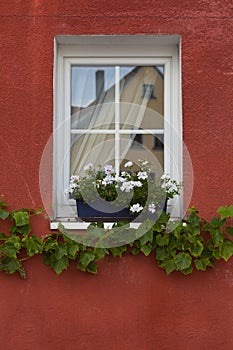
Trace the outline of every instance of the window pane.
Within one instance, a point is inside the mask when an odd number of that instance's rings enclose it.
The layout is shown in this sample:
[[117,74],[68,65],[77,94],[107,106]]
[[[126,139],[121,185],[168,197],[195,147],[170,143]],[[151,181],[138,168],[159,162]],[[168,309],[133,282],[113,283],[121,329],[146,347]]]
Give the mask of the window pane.
[[115,104],[116,103],[112,102],[105,103],[96,105],[81,109],[77,109],[76,107],[72,108],[71,125],[71,129],[86,129],[90,130],[95,129],[115,129]]
[[[148,160],[148,153],[157,160],[151,159],[151,163],[159,163],[158,168],[163,172],[164,159],[163,140],[158,137],[142,133],[144,129],[163,129],[164,125],[163,111],[164,107],[164,94],[163,67],[145,66],[104,67],[72,66],[72,93],[71,100],[72,104],[71,109],[72,113],[71,122],[71,141],[72,145],[71,149],[70,168],[71,174],[78,173],[86,164],[91,163],[95,165],[110,163],[114,164],[114,157],[120,155],[121,159],[133,159],[131,160],[143,159]],[[109,134],[117,128],[118,115],[120,118],[120,129],[129,130],[127,133],[119,136],[124,141],[115,142],[115,135],[95,134],[78,135],[74,133],[81,129],[87,129],[91,130],[100,129],[109,130]],[[139,134],[130,133],[130,130],[140,130]],[[116,104],[119,95],[120,103]],[[115,77],[119,77],[117,82]],[[118,92],[115,97],[115,91]]]
[[84,166],[91,163],[95,166],[109,164],[115,166],[115,147],[114,149],[115,141],[115,136],[107,134],[92,134],[94,135],[86,134],[84,135],[78,134],[72,135],[71,140],[70,170],[70,175],[78,174],[82,176]]
[[126,67],[121,67],[120,72],[121,80],[120,85],[121,89],[120,96],[120,112],[121,128],[126,129],[130,129],[134,126],[144,129],[156,129],[165,127],[164,126],[164,71],[163,66],[149,66],[143,67],[130,67],[131,71],[126,71]]
[[115,99],[115,67],[105,67],[97,66],[99,67],[89,66],[73,66],[71,71],[72,79],[72,89],[71,104],[72,128],[80,129],[99,128],[103,128],[107,122],[106,128],[109,128],[109,123],[112,123],[115,119],[114,105]]

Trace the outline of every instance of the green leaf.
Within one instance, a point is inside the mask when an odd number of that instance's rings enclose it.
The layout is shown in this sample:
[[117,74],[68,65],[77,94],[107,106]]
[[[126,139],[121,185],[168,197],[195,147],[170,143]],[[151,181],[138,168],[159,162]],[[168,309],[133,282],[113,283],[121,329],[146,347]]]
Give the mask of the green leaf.
[[9,236],[5,235],[4,233],[0,232],[0,241],[4,241],[9,239]]
[[181,225],[177,225],[175,228],[175,229],[172,230],[172,234],[175,238],[179,239],[181,234],[182,228],[182,226]]
[[0,271],[4,271],[8,274],[12,274],[17,271],[19,272],[21,277],[24,278],[26,277],[25,271],[22,266],[21,262],[15,258],[5,257],[7,258],[2,259],[0,263]]
[[61,244],[57,246],[55,254],[56,258],[57,259],[59,260],[60,259],[64,256],[67,256],[67,249],[65,245],[66,244],[63,244],[59,243]]
[[169,244],[169,234],[167,233],[163,234],[162,236],[162,234],[158,234],[156,237],[156,241],[159,246],[164,246]]
[[18,226],[22,226],[26,225],[30,223],[29,214],[28,212],[22,211],[17,211],[13,213],[13,217],[15,221],[17,227]]
[[94,226],[90,225],[89,225],[86,231],[87,236],[88,235],[92,235],[90,236],[95,239],[97,238],[101,238],[104,234],[105,236],[105,232],[104,228]]
[[[150,240],[152,235],[153,238],[153,231],[154,221],[149,219],[146,219],[145,221],[141,223],[137,230],[137,236],[138,238],[141,237],[145,236],[145,237],[145,241],[146,239]],[[147,235],[149,236],[146,236],[145,235],[146,235],[148,231],[152,231]]]
[[52,250],[57,249],[55,248],[59,245],[58,244],[57,240],[55,240],[51,237],[47,237],[49,238],[46,238],[44,246],[44,251],[47,252],[51,251]]
[[140,247],[142,248],[140,249],[142,253],[146,256],[147,256],[151,253],[152,249],[152,245],[153,244],[149,243]]
[[38,215],[42,213],[43,212],[42,208],[38,208],[35,212],[35,215]]
[[120,256],[118,257],[122,257],[122,254],[127,250],[127,246],[125,245],[123,246],[110,248],[110,250],[111,254],[115,257]]
[[19,247],[14,245],[15,244],[11,242],[7,242],[5,245],[0,247],[0,252],[4,253],[6,255],[10,258],[17,258],[17,253],[18,253],[20,248]]
[[183,269],[181,270],[182,274],[186,275],[191,274],[193,270],[193,266],[191,264],[190,267],[186,269]]
[[144,235],[139,238],[139,240],[141,244],[141,245],[145,245],[146,243],[151,242],[152,244],[153,238],[153,231],[151,228],[149,231],[144,234]]
[[72,234],[69,233],[69,230],[65,229],[64,224],[63,226],[60,222],[58,225],[58,228],[59,232],[60,232],[65,236],[69,237],[69,239],[72,239]]
[[68,255],[71,259],[75,259],[77,254],[78,251],[79,253],[80,247],[79,243],[74,242],[70,242],[68,243],[67,244],[67,249]]
[[202,253],[204,249],[204,246],[198,239],[189,250],[192,256],[197,257],[201,256]]
[[93,252],[95,256],[95,261],[97,261],[103,259],[106,254],[108,254],[108,250],[105,248],[94,248],[94,251]]
[[32,256],[36,254],[38,254],[42,252],[43,246],[42,241],[40,237],[32,236],[31,237],[27,237],[22,239],[22,241],[27,250],[27,254],[30,256]]
[[223,234],[221,230],[222,229],[217,229],[218,228],[214,229],[209,229],[211,236],[215,245],[215,246],[222,242],[223,242],[224,238]]
[[87,267],[90,263],[91,262],[95,259],[95,255],[90,251],[85,251],[87,252],[81,252],[78,264],[78,268],[82,271],[86,271]]
[[205,271],[208,266],[211,266],[210,260],[207,258],[202,258],[200,259],[195,259],[195,262],[194,263],[197,270],[200,270]]
[[221,254],[219,249],[215,249],[212,253],[212,256],[216,259],[218,260],[222,258]]
[[54,254],[43,252],[44,262],[46,265],[51,267],[52,269],[53,267],[54,263],[56,259]]
[[62,256],[61,259],[57,260],[55,260],[52,267],[56,273],[56,274],[60,274],[63,270],[67,269],[69,265],[69,261],[67,257],[68,256]]
[[29,235],[31,231],[31,227],[30,224],[26,224],[28,225],[24,225],[19,227],[20,226],[15,226],[15,232],[19,233],[25,236],[28,236]]
[[187,253],[180,252],[182,253],[179,253],[175,256],[174,261],[176,265],[178,270],[182,270],[187,269],[190,267],[192,260],[191,256]]
[[[0,201],[0,208],[8,207],[8,203],[4,201]],[[1,197],[4,197],[2,194]]]
[[167,260],[163,265],[163,266],[165,269],[168,276],[169,274],[177,269],[176,265],[173,259],[171,260]]
[[188,223],[189,222],[192,229],[193,230],[195,229],[193,228],[199,229],[200,227],[200,217],[194,212],[192,213],[191,214],[188,219]]
[[223,243],[220,246],[220,253],[222,258],[226,261],[230,260],[229,259],[233,254],[233,242],[228,239],[225,239]]
[[140,251],[140,249],[136,247],[133,247],[131,251],[131,252],[133,255],[137,255]]
[[4,209],[0,208],[0,218],[4,220],[10,215],[9,212],[5,211]]
[[158,247],[156,250],[156,258],[159,260],[165,260],[170,258],[170,254],[168,252],[165,247]]
[[87,269],[86,269],[89,273],[96,274],[97,274],[98,270],[98,268],[97,264],[96,264],[93,262],[91,262],[87,267]]
[[168,247],[166,248],[170,251],[172,251],[177,248],[177,240],[175,236],[174,238],[174,236],[170,234]]
[[230,227],[230,226],[226,228],[226,232],[231,236],[233,236],[233,227]]
[[221,219],[228,218],[233,218],[233,205],[229,205],[231,206],[226,207],[228,206],[222,206],[218,208],[217,213],[219,213],[221,218]]
[[161,224],[157,222],[155,222],[153,226],[153,229],[154,233],[159,233],[163,231],[164,229],[164,225]]
[[217,228],[221,226],[221,223],[219,218],[215,217],[213,217],[210,222],[211,226],[215,228]]
[[157,223],[161,225],[165,225],[166,227],[166,223],[167,224],[170,217],[170,215],[165,213],[166,212],[162,211],[159,216],[157,220]]

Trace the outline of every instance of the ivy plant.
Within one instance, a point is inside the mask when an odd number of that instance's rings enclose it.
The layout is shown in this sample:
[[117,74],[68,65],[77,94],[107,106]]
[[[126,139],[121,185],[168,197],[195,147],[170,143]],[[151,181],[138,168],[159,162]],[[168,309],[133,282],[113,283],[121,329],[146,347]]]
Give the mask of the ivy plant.
[[[43,211],[29,208],[22,208],[18,210],[9,210],[6,201],[0,201],[0,221],[9,222],[9,232],[0,232],[0,270],[8,274],[19,273],[20,277],[26,278],[26,273],[22,263],[36,255],[41,255],[45,264],[54,270],[57,275],[69,267],[70,262],[76,264],[78,270],[95,274],[98,270],[98,261],[102,259],[107,255],[117,258],[121,258],[126,254],[143,254],[147,256],[153,254],[160,268],[164,269],[168,275],[174,271],[179,271],[185,275],[190,274],[194,269],[204,271],[209,267],[214,268],[216,260],[223,259],[227,262],[233,254],[233,229],[232,225],[233,217],[233,205],[220,207],[214,217],[208,221],[200,217],[197,209],[193,208],[189,209],[188,216],[185,221],[177,222],[171,220],[168,214],[162,213],[157,221],[146,220],[136,229],[131,228],[129,224],[122,222],[115,223],[111,229],[105,229],[102,222],[92,223],[88,228],[82,240],[77,241],[77,236],[68,232],[63,226],[59,225],[58,232],[48,234],[42,237],[32,234],[31,221],[32,216],[38,215]],[[124,243],[126,238],[128,243]]]

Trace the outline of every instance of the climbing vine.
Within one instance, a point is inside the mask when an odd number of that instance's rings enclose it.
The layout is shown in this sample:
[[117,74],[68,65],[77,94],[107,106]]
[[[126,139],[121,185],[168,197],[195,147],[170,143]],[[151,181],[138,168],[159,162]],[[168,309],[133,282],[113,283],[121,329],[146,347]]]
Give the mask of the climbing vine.
[[[20,277],[26,278],[26,272],[23,265],[24,261],[36,255],[42,255],[45,264],[54,270],[57,275],[68,268],[70,261],[75,261],[78,270],[96,274],[98,270],[98,261],[109,255],[115,257],[122,257],[126,254],[143,254],[147,256],[153,254],[160,268],[164,269],[168,275],[174,271],[179,271],[184,274],[189,274],[195,269],[204,271],[209,267],[214,268],[216,260],[223,259],[227,262],[233,254],[233,228],[232,224],[233,218],[233,205],[220,207],[214,217],[208,221],[200,217],[198,211],[194,208],[189,209],[187,219],[180,222],[171,221],[168,214],[163,213],[157,221],[146,220],[136,229],[130,228],[130,226],[120,222],[116,224],[111,228],[105,229],[103,223],[94,223],[89,226],[85,237],[94,237],[94,241],[89,246],[85,240],[79,241],[60,224],[57,233],[51,233],[41,237],[32,234],[31,221],[32,216],[40,215],[42,211],[29,208],[22,208],[18,210],[9,210],[6,201],[0,201],[0,219],[8,224],[10,232],[0,232],[0,270],[8,274],[19,273]],[[129,243],[105,248],[104,242],[113,239],[115,232],[122,232],[130,238]],[[118,231],[113,231],[117,227]]]

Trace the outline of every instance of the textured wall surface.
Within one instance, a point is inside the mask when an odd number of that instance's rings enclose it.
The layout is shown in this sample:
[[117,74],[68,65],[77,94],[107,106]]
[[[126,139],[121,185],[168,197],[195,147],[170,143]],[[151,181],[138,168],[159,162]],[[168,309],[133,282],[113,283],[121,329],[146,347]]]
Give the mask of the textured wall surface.
[[[231,0],[193,0],[168,1],[148,0],[142,1],[74,0],[0,0],[0,72],[1,82],[0,105],[1,116],[0,189],[14,208],[41,206],[38,173],[41,156],[45,145],[52,132],[53,112],[53,38],[59,34],[182,34],[182,80],[184,141],[192,157],[195,185],[191,204],[201,209],[201,214],[207,217],[212,216],[219,205],[232,203],[233,194],[232,181],[232,143],[233,125],[232,120],[233,100],[232,96],[233,76],[232,38],[233,30],[233,6]],[[27,264],[28,278],[25,282],[15,276],[1,276],[0,298],[1,310],[0,330],[1,348],[5,350],[75,349],[96,350],[129,350],[177,349],[182,350],[229,350],[233,348],[233,261],[226,264],[218,263],[216,269],[205,273],[195,272],[192,276],[186,277],[175,274],[168,277],[156,267],[154,258],[136,257],[127,257],[122,260],[106,259],[101,265],[99,275],[94,277],[76,271],[74,266],[58,277],[43,264],[39,257]],[[49,230],[48,221],[42,217],[35,223],[35,233],[44,234]]]

